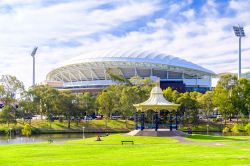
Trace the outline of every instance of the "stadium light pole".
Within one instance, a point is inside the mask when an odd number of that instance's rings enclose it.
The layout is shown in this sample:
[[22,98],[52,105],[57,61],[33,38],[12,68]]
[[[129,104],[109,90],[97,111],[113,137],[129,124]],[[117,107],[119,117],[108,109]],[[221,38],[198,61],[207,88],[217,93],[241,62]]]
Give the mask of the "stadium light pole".
[[35,84],[35,55],[37,51],[38,47],[34,47],[33,51],[32,51],[31,55],[33,59],[33,87]]
[[238,69],[238,79],[242,78],[241,77],[241,38],[244,37],[245,37],[245,33],[243,27],[242,28],[239,24],[239,26],[233,26],[233,29],[236,37],[237,36],[239,39],[239,60],[238,58],[239,63],[238,66],[239,64]]

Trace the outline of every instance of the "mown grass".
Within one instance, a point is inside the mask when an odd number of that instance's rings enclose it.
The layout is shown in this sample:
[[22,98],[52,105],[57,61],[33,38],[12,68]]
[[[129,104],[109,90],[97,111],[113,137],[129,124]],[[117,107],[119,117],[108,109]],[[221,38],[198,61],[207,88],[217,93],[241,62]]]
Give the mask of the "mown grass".
[[[0,165],[9,166],[37,166],[35,165],[57,166],[61,165],[74,166],[80,165],[85,166],[99,165],[104,166],[116,165],[123,166],[133,165],[134,166],[141,165],[145,166],[154,165],[182,166],[193,165],[212,165],[214,166],[221,165],[225,166],[230,165],[249,165],[250,161],[250,151],[249,147],[227,146],[219,146],[187,144],[180,144],[174,139],[170,138],[148,137],[134,137],[115,134],[105,137],[101,137],[102,141],[98,142],[93,138],[82,140],[71,141],[59,144],[55,143],[51,144],[45,143],[10,145],[0,145]],[[135,145],[121,145],[120,140],[131,140],[135,141]],[[238,139],[233,137],[229,138]]]
[[201,142],[208,142],[221,141],[225,142],[226,141],[250,141],[250,136],[215,136],[211,135],[195,134],[191,134],[193,135],[189,136],[186,138],[184,139],[189,140]]

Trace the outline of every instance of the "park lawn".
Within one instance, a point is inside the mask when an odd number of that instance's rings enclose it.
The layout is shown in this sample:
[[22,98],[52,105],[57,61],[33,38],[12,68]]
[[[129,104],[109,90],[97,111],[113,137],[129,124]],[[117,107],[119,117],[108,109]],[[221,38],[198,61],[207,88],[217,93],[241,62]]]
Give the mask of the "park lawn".
[[[218,146],[194,144],[180,144],[174,139],[170,138],[148,137],[134,137],[115,134],[105,137],[101,137],[102,141],[100,142],[95,141],[95,138],[90,138],[83,140],[70,141],[63,143],[54,143],[50,144],[46,143],[22,144],[16,145],[0,145],[0,165],[7,166],[37,166],[35,165],[42,166],[60,166],[58,165],[75,166],[79,165],[88,166],[96,165],[107,166],[113,165],[126,166],[130,165],[132,166],[141,165],[145,166],[150,165],[184,166],[189,165],[213,165],[211,166],[221,165],[225,166],[230,165],[244,165],[246,166],[250,164],[250,147],[225,146]],[[120,140],[134,140],[136,145],[121,145]]]
[[[84,140],[76,140],[66,142],[68,143],[73,144],[77,144],[96,145],[121,145],[121,141],[123,140],[128,141],[134,141],[134,145],[143,145],[162,144],[169,144],[178,142],[178,140],[170,138],[162,137],[157,137],[135,136],[126,136],[123,134],[113,134],[109,136],[103,136],[101,137],[101,141],[96,141],[96,137],[89,138]],[[126,144],[130,145],[132,143],[126,143]]]
[[228,142],[235,141],[233,142],[238,141],[249,141],[250,143],[250,136],[216,136],[212,135],[196,134],[192,134],[192,135],[185,138],[187,140],[199,142]]

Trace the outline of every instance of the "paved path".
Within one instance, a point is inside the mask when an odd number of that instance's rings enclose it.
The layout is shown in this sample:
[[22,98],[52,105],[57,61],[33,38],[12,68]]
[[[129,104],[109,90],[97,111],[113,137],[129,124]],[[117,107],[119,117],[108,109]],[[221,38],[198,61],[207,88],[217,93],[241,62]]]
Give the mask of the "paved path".
[[207,145],[220,146],[225,145],[223,143],[219,142],[198,142],[185,139],[185,137],[181,137],[177,136],[175,137],[171,137],[179,141],[180,144],[188,144],[203,145]]

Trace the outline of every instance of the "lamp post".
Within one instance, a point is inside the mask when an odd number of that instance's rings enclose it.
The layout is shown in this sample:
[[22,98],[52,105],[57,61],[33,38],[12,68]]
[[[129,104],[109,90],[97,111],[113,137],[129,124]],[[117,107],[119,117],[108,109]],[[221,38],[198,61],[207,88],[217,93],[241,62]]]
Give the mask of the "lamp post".
[[209,125],[208,124],[206,125],[207,129],[207,136],[209,131],[208,128],[209,130]]
[[238,79],[240,79],[241,75],[241,37],[245,37],[245,33],[243,27],[239,26],[233,26],[233,29],[236,37],[237,36],[239,39],[239,53],[238,68]]
[[38,47],[34,47],[33,51],[32,51],[31,55],[33,58],[33,84],[32,84],[34,87],[35,83],[35,55],[37,51]]
[[84,132],[85,128],[86,127],[82,127],[83,129],[83,139],[85,139],[85,133],[84,135],[85,130]]
[[7,141],[9,143],[11,139],[12,128],[9,128],[9,137]]

